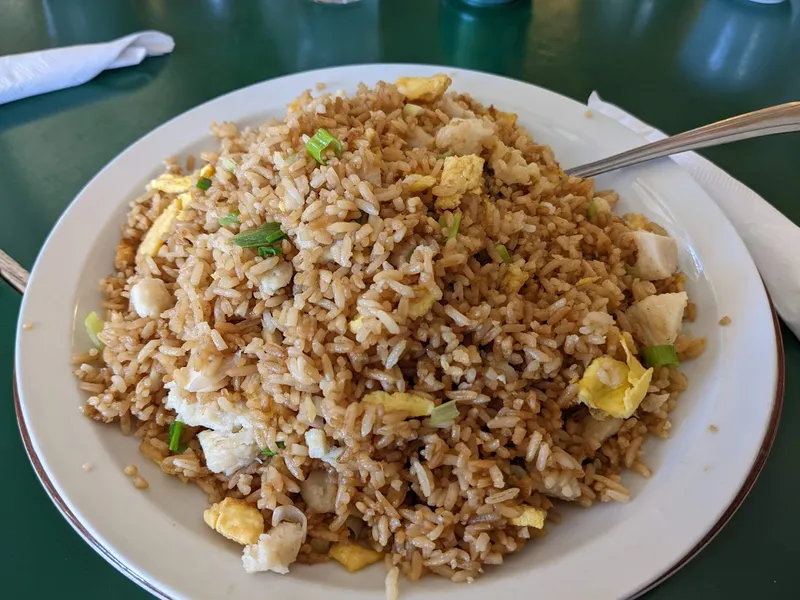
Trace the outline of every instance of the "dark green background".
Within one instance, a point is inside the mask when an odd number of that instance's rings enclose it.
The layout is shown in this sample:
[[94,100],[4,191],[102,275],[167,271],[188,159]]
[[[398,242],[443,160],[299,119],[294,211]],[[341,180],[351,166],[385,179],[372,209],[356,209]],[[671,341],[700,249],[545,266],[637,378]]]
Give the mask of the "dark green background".
[[[592,89],[662,129],[672,133],[771,104],[800,99],[800,6],[762,6],[743,0],[526,0],[498,9],[470,9],[457,0],[366,0],[351,6],[316,5],[307,0],[0,0],[0,56],[54,46],[103,41],[138,30],[159,29],[175,37],[175,53],[129,68],[103,74],[83,86],[0,106],[0,245],[29,269],[50,228],[80,188],[117,153],[159,124],[208,99],[249,84],[288,73],[332,65],[373,62],[419,62],[474,68],[522,79],[585,102]],[[800,344],[785,328],[787,386],[783,420],[772,454],[753,492],[727,528],[688,566],[647,597],[651,598],[797,598],[799,517],[797,459],[800,454]],[[11,390],[14,330],[20,299],[14,291],[0,283],[0,387],[3,399],[0,417],[0,451],[7,474],[1,505],[0,570],[3,598],[147,598],[147,594],[113,570],[73,532],[47,499],[25,456],[15,423]],[[707,151],[706,155],[766,198],[796,222],[800,222],[800,133],[744,142]]]

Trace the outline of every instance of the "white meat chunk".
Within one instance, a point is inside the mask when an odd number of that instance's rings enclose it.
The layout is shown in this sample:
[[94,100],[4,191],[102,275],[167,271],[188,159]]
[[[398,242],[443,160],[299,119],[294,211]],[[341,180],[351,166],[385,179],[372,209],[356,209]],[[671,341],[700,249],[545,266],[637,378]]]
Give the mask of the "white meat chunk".
[[205,430],[196,435],[204,453],[207,467],[213,472],[220,473],[230,476],[236,471],[249,465],[258,457],[259,449],[251,430],[245,428],[236,433],[220,432]]
[[646,231],[640,230],[631,233],[635,241],[638,252],[637,261],[634,266],[638,277],[644,280],[655,280],[664,279],[672,275],[677,269],[678,264],[677,243],[675,239],[670,237],[656,234]]
[[493,148],[489,163],[496,177],[508,185],[519,184],[527,185],[538,180],[541,176],[540,169],[536,163],[527,164],[520,150],[507,146],[503,142],[497,141]]
[[229,379],[222,367],[221,361],[206,365],[200,370],[187,366],[175,371],[173,377],[176,384],[185,390],[192,393],[203,392],[212,392],[221,389],[227,385]]
[[275,295],[281,289],[286,286],[291,282],[293,274],[293,269],[291,264],[286,261],[282,261],[272,269],[262,275],[259,284],[259,288],[262,294],[267,297]]
[[619,418],[607,418],[599,420],[590,415],[584,418],[584,437],[596,451],[606,440],[618,432],[623,423],[623,419]]
[[681,330],[684,311],[688,303],[688,295],[684,292],[653,295],[635,303],[626,311],[626,315],[633,325],[636,336],[645,346],[673,345]]
[[281,574],[289,573],[289,565],[294,562],[305,539],[302,525],[286,521],[280,523],[267,533],[260,535],[257,543],[244,547],[242,558],[244,569],[249,573],[271,571]]
[[326,471],[321,469],[312,471],[305,480],[300,483],[300,493],[308,508],[319,514],[330,513],[335,512],[335,502],[338,491],[338,485],[335,477]]
[[200,400],[197,395],[186,391],[174,382],[169,382],[165,387],[169,389],[165,405],[167,409],[175,411],[178,420],[189,426],[198,427],[203,427],[217,431],[229,432],[240,429],[249,423],[247,411],[239,406],[229,403],[227,399],[220,397],[209,400]]
[[173,299],[164,282],[159,279],[148,277],[141,280],[131,287],[130,294],[131,306],[140,317],[157,317],[166,310],[172,307],[173,303]]
[[328,446],[327,439],[324,432],[320,429],[311,429],[306,432],[304,436],[309,452],[309,457],[321,459],[328,453]]
[[495,132],[494,126],[491,122],[475,118],[466,119],[454,118],[436,133],[436,146],[441,149],[450,149],[457,155],[462,156],[473,154],[480,155],[485,143],[494,138]]

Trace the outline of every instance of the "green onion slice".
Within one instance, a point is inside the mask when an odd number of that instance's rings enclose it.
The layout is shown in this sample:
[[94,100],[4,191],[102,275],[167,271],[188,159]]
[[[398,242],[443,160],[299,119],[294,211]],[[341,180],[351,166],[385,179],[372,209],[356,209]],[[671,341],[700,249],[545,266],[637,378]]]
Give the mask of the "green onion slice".
[[273,256],[278,256],[282,254],[282,249],[277,246],[262,246],[257,249],[259,256],[263,258]]
[[634,277],[638,277],[638,270],[634,267],[629,265],[625,265],[625,271],[626,275],[632,276]]
[[676,350],[673,345],[659,345],[657,346],[647,347],[642,350],[643,361],[647,367],[659,367],[664,366],[671,367],[675,367],[679,366],[679,362]]
[[[268,448],[260,449],[260,454],[265,457],[272,457],[277,455],[279,453],[273,451]],[[285,442],[281,441],[277,441],[276,446],[280,449],[285,449]]]
[[597,205],[593,198],[589,203],[587,207],[587,218],[589,222],[593,223],[596,219],[598,211]]
[[273,222],[268,222],[255,229],[245,231],[235,235],[232,239],[233,243],[244,248],[256,248],[262,246],[268,246],[288,236],[283,232],[279,223]]
[[454,219],[453,225],[450,229],[447,234],[448,239],[452,239],[456,238],[457,234],[458,234],[462,218],[462,214],[460,212],[455,214]]
[[450,156],[453,156],[454,152],[451,150],[438,155],[439,160],[440,159],[444,159]]
[[430,425],[437,426],[451,421],[460,415],[457,406],[457,401],[454,400],[446,402],[432,410],[429,420]]
[[327,130],[323,128],[319,128],[306,144],[306,150],[317,162],[324,165],[327,161],[323,158],[322,154],[329,146],[333,146],[334,153],[337,157],[340,156],[343,148],[342,143]]
[[103,342],[99,339],[98,335],[103,329],[104,324],[95,311],[91,311],[86,317],[84,322],[88,336],[89,336],[92,342],[98,349],[102,349],[104,346]]
[[208,190],[211,185],[212,182],[210,178],[204,177],[200,177],[196,183],[196,187],[202,190]]
[[184,426],[183,422],[177,420],[169,425],[169,450],[172,452],[179,452],[181,447],[181,437]]
[[502,244],[496,244],[496,250],[499,255],[505,264],[509,264],[512,262],[512,258],[507,248]]
[[229,226],[236,225],[240,224],[239,217],[240,213],[238,210],[234,210],[223,216],[218,219],[220,225],[225,226]]
[[225,170],[232,172],[236,169],[237,165],[233,159],[229,157],[223,157],[221,160],[221,164]]

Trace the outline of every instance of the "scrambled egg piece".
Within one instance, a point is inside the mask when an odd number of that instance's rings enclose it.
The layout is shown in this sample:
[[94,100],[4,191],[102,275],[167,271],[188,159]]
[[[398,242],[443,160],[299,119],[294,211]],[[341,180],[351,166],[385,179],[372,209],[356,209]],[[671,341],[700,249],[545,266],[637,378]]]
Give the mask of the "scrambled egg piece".
[[431,77],[400,77],[395,82],[397,89],[408,99],[413,101],[418,100],[425,102],[432,102],[441,97],[453,81],[446,75],[442,74],[438,74]]
[[181,176],[167,173],[151,181],[148,186],[149,189],[161,191],[167,193],[173,193],[177,194],[187,192],[191,186],[191,176]]
[[627,359],[627,364],[607,356],[598,357],[589,365],[579,383],[578,400],[590,407],[614,417],[625,419],[633,414],[646,395],[653,373],[653,368],[645,370],[639,361],[632,355],[624,338],[621,340]]
[[355,572],[379,561],[382,559],[382,554],[370,548],[365,547],[353,542],[340,542],[332,545],[329,551],[329,556],[344,566],[350,572]]
[[210,164],[206,164],[201,168],[199,172],[199,176],[209,178],[214,175],[215,171],[214,166]]
[[601,278],[596,276],[594,277],[586,277],[581,279],[576,282],[576,286],[581,286],[591,284],[599,280]]
[[541,529],[544,527],[546,512],[537,508],[526,506],[523,512],[520,516],[514,518],[509,521],[511,525],[520,526],[533,527],[537,529]]
[[376,391],[368,394],[363,397],[361,401],[372,404],[382,404],[387,412],[396,411],[407,411],[411,417],[429,416],[432,412],[434,408],[434,404],[432,400],[411,393],[399,392],[390,393],[382,391]]
[[242,500],[228,497],[204,511],[204,522],[225,537],[244,545],[256,544],[264,530],[264,522],[262,514],[258,509]]
[[408,314],[409,319],[417,319],[429,313],[436,301],[436,298],[427,289],[420,286],[414,286],[415,295],[413,300],[409,301]]
[[359,315],[351,320],[348,324],[349,329],[353,334],[357,334],[363,326],[363,316]]
[[432,176],[424,176],[416,174],[410,174],[404,178],[403,183],[408,186],[409,192],[419,192],[430,188],[436,185],[436,179]]
[[519,291],[528,279],[529,275],[520,267],[516,265],[509,265],[502,280],[502,285],[508,294],[515,293]]
[[440,186],[450,189],[455,188],[454,193],[438,196],[434,206],[439,210],[445,210],[455,208],[459,205],[463,194],[469,191],[479,189],[485,160],[475,154],[466,156],[452,156],[445,159],[440,182]]
[[634,230],[642,230],[646,229],[649,223],[647,219],[644,215],[635,213],[630,213],[623,215],[622,220],[629,227]]
[[174,200],[155,220],[143,238],[137,251],[139,255],[149,254],[151,256],[155,256],[160,248],[163,244],[165,238],[169,233],[173,225],[178,218],[182,203],[180,197]]

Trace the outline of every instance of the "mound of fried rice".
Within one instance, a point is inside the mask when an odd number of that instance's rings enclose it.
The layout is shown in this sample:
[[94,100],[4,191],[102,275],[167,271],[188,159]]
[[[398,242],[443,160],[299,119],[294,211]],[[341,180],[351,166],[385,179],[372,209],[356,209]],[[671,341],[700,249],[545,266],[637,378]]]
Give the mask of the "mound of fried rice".
[[[543,537],[563,500],[587,507],[599,501],[628,501],[631,495],[620,479],[625,468],[650,477],[641,456],[647,436],[668,437],[669,414],[688,382],[677,368],[655,367],[647,394],[663,400],[644,404],[609,435],[591,434],[591,409],[578,401],[579,381],[591,360],[604,355],[624,361],[623,335],[639,350],[641,343],[624,312],[634,303],[655,294],[684,291],[680,273],[653,282],[636,278],[636,249],[628,234],[636,230],[666,233],[639,215],[587,214],[595,200],[613,209],[617,195],[594,189],[593,181],[566,176],[548,147],[537,144],[511,115],[454,92],[412,103],[395,85],[379,82],[373,89],[362,85],[354,95],[306,92],[290,105],[285,118],[242,130],[232,123],[211,125],[219,146],[183,166],[167,160],[166,174],[191,178],[189,196],[155,253],[139,252],[143,237],[177,196],[156,186],[132,203],[114,261],[114,273],[103,281],[103,348],[77,357],[75,370],[88,397],[83,412],[94,421],[118,424],[124,434],[141,437],[141,451],[166,473],[197,484],[214,504],[233,497],[257,509],[267,524],[279,506],[297,506],[307,519],[307,531],[295,559],[303,564],[329,561],[331,549],[352,542],[379,552],[395,589],[398,571],[413,581],[431,572],[458,582],[470,581],[534,538]],[[197,436],[214,425],[184,427],[179,450],[170,451],[170,425],[179,417],[167,404],[174,389],[192,406],[236,415],[236,425],[219,425],[221,433],[246,430],[261,451],[245,464],[212,472]],[[441,180],[446,161],[463,142],[486,162],[478,186],[461,192]],[[441,425],[402,407],[363,401],[369,393],[408,393],[435,406],[456,400],[457,417]],[[140,317],[131,305],[131,289],[145,277],[163,281],[171,303],[160,315]],[[288,236],[278,243],[280,255],[264,257],[233,242],[235,234],[276,221]],[[311,507],[302,487],[314,472],[323,472],[335,486],[328,510]],[[481,119],[491,136],[450,142],[439,133],[454,119]],[[306,152],[306,142],[322,127],[343,143],[322,165]],[[674,344],[682,359],[701,352],[702,342],[682,334]],[[531,507],[547,517],[544,528],[524,519]],[[196,385],[177,382],[188,367],[201,377]],[[195,186],[201,164],[211,180],[207,190]],[[220,218],[238,212],[235,222],[221,225]],[[214,376],[202,377],[211,364]]]

